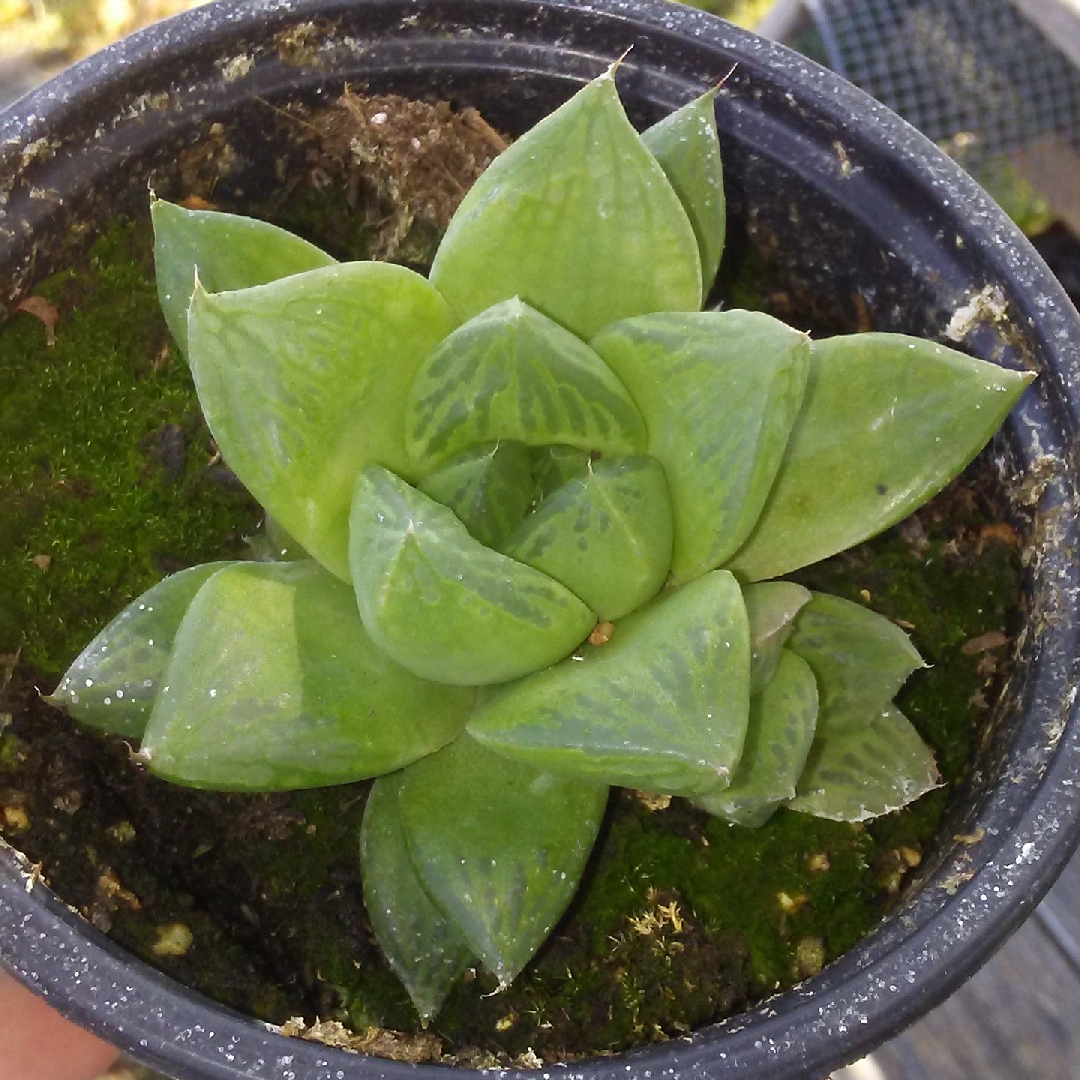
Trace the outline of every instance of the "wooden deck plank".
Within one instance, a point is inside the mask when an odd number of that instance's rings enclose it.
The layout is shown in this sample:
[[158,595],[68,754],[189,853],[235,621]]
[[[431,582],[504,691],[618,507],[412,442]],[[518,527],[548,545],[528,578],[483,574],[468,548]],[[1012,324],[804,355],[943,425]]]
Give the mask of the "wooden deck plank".
[[1041,918],[1044,928],[1054,939],[1059,948],[1072,963],[1075,969],[1080,973],[1080,855],[1076,855],[1069,863],[1036,912],[1036,916]]
[[1080,977],[1038,921],[1033,919],[1024,925],[986,965],[954,995],[917,1024],[873,1053],[872,1060],[885,1080],[1076,1080],[1080,1075]]

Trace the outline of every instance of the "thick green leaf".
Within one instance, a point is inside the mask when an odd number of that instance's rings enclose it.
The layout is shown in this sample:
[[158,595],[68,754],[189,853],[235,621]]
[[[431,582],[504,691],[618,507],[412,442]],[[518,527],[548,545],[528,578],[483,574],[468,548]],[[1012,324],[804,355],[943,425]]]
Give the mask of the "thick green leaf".
[[813,344],[805,404],[791,435],[784,461],[754,532],[729,565],[745,581],[778,576],[837,553],[887,528],[921,505],[963,469],[993,435],[1034,375],[1002,368],[929,341],[895,334],[871,333],[833,338]]
[[435,256],[430,278],[463,321],[515,295],[586,340],[611,321],[655,311],[697,311],[701,305],[701,266],[694,230],[670,182],[627,119],[616,90],[613,71],[608,71],[531,129],[493,162],[463,199]]
[[777,472],[804,394],[809,350],[806,336],[761,312],[732,311],[644,316],[607,327],[591,344],[624,383],[644,415],[649,432],[649,452],[662,462],[668,477],[675,519],[675,541],[672,572],[675,583],[688,581],[722,564],[738,549],[755,525]]
[[405,411],[409,388],[421,363],[454,324],[444,301],[422,277],[402,267],[383,263],[351,263],[297,275],[254,288],[214,296],[197,289],[189,314],[189,358],[205,417],[228,463],[251,492],[298,542],[335,575],[348,581],[347,522],[356,475],[365,462],[375,461],[407,477],[412,474],[404,443]]
[[666,579],[670,567],[673,531],[671,510],[664,470],[653,457],[639,456],[599,460],[543,502],[499,548],[503,553],[546,574],[565,585],[603,619],[614,620],[632,612],[654,596]]
[[832,820],[854,822],[867,820],[902,808],[938,786],[940,778],[932,753],[911,724],[894,705],[867,712],[823,710],[816,737],[797,787],[798,795],[787,804],[791,809]]
[[485,443],[462,452],[426,476],[418,487],[423,493],[452,510],[474,538],[487,547],[497,548],[525,519],[534,498],[533,463],[530,448],[514,439],[499,442]]
[[574,894],[601,822],[608,795],[604,785],[558,777],[498,756],[464,736],[440,752],[416,763],[403,773],[399,799],[409,849],[426,890],[460,928],[473,951],[504,986],[508,986],[548,936]]
[[660,164],[688,215],[698,242],[702,267],[703,293],[709,293],[722,256],[726,226],[726,213],[721,156],[715,116],[715,87],[643,132],[642,140]]
[[763,582],[742,588],[749,621],[751,640],[751,671],[750,692],[752,696],[761,692],[773,677],[783,647],[791,633],[798,612],[810,601],[812,593],[794,582]]
[[692,795],[726,783],[739,759],[748,720],[750,653],[749,628],[742,596],[732,575],[716,570],[618,623],[611,641],[600,646],[585,645],[568,660],[495,692],[479,707],[468,725],[469,734],[495,750],[553,771],[656,792]]
[[407,990],[424,1024],[437,1014],[451,987],[470,964],[473,953],[458,928],[441,912],[424,889],[407,844],[398,797],[404,772],[398,772],[376,779],[366,805],[360,833],[360,858],[365,904],[380,948]]
[[782,649],[773,678],[763,690],[751,698],[749,723],[741,759],[731,784],[721,791],[696,798],[695,803],[710,812],[738,824],[755,827],[765,823],[782,801],[793,797],[813,741],[818,713],[818,692],[816,679],[808,664],[790,650]]
[[392,662],[368,637],[359,618],[351,590],[312,561],[297,563],[238,563],[219,571],[199,590],[177,632],[172,657],[142,744],[152,772],[187,786],[228,790],[284,790],[348,782],[392,771],[443,746],[460,731],[474,700],[473,693],[425,682]]
[[155,268],[159,300],[169,328],[182,352],[187,353],[187,314],[197,272],[203,287],[209,292],[230,291],[268,283],[290,275],[335,264],[334,259],[303,239],[268,223],[241,216],[213,211],[192,210],[152,197],[151,210],[155,243]]
[[836,712],[872,714],[892,700],[911,673],[925,665],[905,632],[889,620],[862,606],[831,595],[815,592],[797,616],[794,629],[786,646],[808,662],[818,680],[823,717]]
[[411,671],[438,682],[466,685],[497,683],[546,667],[567,655],[595,625],[595,616],[580,600],[552,578],[481,545],[451,512],[380,466],[367,466],[358,477],[350,524],[350,557],[358,607],[365,626],[381,649]]
[[192,567],[164,579],[131,603],[102,630],[75,660],[47,701],[83,723],[114,734],[136,739],[142,736],[167,665],[177,630],[192,600],[207,579],[230,563],[217,562]]
[[924,664],[904,632],[888,620],[854,603],[816,592],[798,616],[787,647],[807,661],[818,682],[820,705],[817,729],[805,769],[797,785],[798,796],[788,804],[794,809],[835,820],[861,821],[898,809],[937,786],[939,779],[932,753],[906,718],[889,702],[910,674]]
[[408,400],[407,441],[411,457],[422,473],[469,447],[492,440],[513,439],[534,446],[565,444],[585,450],[599,449],[609,453],[632,453],[645,449],[645,424],[625,388],[595,352],[573,334],[519,300],[512,299],[487,310],[453,332],[420,368]]

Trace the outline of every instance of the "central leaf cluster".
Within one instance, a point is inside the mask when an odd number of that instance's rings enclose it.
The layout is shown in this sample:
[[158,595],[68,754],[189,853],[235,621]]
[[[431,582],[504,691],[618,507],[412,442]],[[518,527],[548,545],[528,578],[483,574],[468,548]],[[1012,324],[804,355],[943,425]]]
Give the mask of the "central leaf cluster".
[[866,609],[774,578],[877,534],[937,492],[985,443],[1030,380],[927,341],[882,333],[818,341],[760,312],[699,310],[719,268],[726,215],[712,92],[639,135],[627,120],[609,70],[500,155],[463,199],[426,277],[387,263],[339,263],[297,237],[252,219],[153,203],[158,281],[164,315],[188,358],[207,422],[231,468],[304,553],[298,562],[208,564],[169,577],[122,612],[77,659],[51,699],[83,721],[139,740],[150,769],[177,783],[230,790],[282,790],[376,777],[360,837],[367,906],[381,946],[426,1019],[463,969],[477,959],[508,984],[548,935],[576,889],[613,784],[684,796],[733,822],[760,826],[780,805],[841,820],[861,820],[905,805],[939,783],[932,755],[891,699],[921,661],[902,630]]

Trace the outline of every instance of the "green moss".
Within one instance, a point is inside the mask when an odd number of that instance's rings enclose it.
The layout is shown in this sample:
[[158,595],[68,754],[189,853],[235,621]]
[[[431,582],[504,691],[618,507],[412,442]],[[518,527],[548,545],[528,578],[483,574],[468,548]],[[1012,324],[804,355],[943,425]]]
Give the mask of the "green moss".
[[257,527],[260,511],[245,493],[232,489],[209,464],[214,454],[186,366],[173,350],[157,307],[147,226],[121,222],[109,229],[94,244],[87,270],[60,273],[40,283],[36,291],[60,311],[55,346],[47,346],[44,326],[30,314],[17,313],[0,328],[0,449],[0,653],[21,650],[23,660],[48,673],[61,672],[95,632],[129,600],[173,569],[242,549],[242,534]]

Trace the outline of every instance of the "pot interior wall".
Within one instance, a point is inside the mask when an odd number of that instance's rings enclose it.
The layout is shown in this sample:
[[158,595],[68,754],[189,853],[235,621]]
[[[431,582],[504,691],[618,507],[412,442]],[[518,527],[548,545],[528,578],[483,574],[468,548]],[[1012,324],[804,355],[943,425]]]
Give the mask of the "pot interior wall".
[[[175,163],[220,124],[231,154],[215,191],[230,208],[269,200],[291,171],[273,164],[295,158],[293,122],[274,110],[297,101],[314,106],[332,101],[345,87],[476,106],[494,127],[518,135],[632,44],[619,81],[632,118],[640,127],[654,121],[739,65],[725,84],[717,104],[730,211],[728,248],[720,288],[753,257],[768,262],[772,292],[785,294],[792,320],[820,335],[857,330],[868,314],[872,327],[940,338],[956,310],[989,283],[999,283],[1010,310],[1005,320],[984,319],[965,339],[964,348],[1003,364],[1044,370],[1041,387],[994,446],[994,459],[1030,544],[1024,586],[1030,618],[1013,677],[990,719],[978,758],[916,886],[884,927],[807,987],[774,1003],[772,1014],[796,1026],[815,996],[832,995],[837,1016],[859,1004],[836,993],[851,976],[906,945],[914,929],[939,922],[957,889],[998,856],[995,837],[1006,838],[1047,778],[1063,731],[1073,632],[1063,621],[1073,586],[1073,485],[1070,446],[1078,428],[1067,372],[1047,367],[1052,346],[1029,293],[1008,276],[1011,236],[995,246],[991,237],[1003,223],[986,204],[955,205],[956,177],[912,134],[905,145],[878,133],[879,110],[863,98],[858,118],[822,102],[821,75],[805,61],[774,49],[765,58],[748,37],[709,24],[708,47],[688,32],[689,13],[667,28],[658,15],[648,37],[632,21],[600,11],[503,3],[424,6],[323,4],[328,17],[296,18],[283,6],[269,8],[257,33],[208,14],[203,43],[158,61],[145,46],[124,73],[118,63],[100,65],[103,88],[68,102],[81,77],[32,99],[0,132],[0,276],[6,301],[16,301],[33,280],[66,265],[119,213],[144,218],[148,185],[164,196],[180,194]],[[890,1019],[875,1014],[869,1033],[879,1038],[930,1002],[947,985],[943,975]],[[992,838],[983,850],[951,839],[981,828]],[[711,1042],[764,1020],[730,1021],[704,1039]],[[1021,915],[997,915],[992,937],[1000,938]],[[814,1060],[823,1071],[842,1051],[818,1048]],[[1047,859],[1046,878],[1068,853],[1059,845]],[[202,16],[195,13],[180,22],[199,34]],[[31,117],[31,106],[48,113],[47,125]],[[163,44],[183,30],[159,31]],[[776,1075],[800,1075],[804,1062]],[[936,176],[951,199],[935,194]]]

